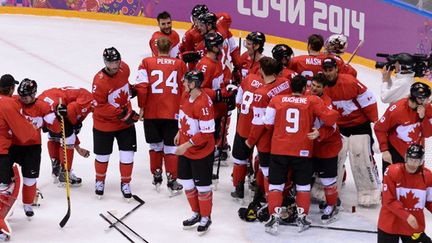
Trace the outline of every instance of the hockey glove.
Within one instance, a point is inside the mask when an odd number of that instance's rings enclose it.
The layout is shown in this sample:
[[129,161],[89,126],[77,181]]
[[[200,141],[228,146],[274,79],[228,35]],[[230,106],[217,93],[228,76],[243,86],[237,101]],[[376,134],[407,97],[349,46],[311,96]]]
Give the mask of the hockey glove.
[[411,236],[412,240],[416,241],[414,242],[430,243],[432,242],[431,238],[428,236],[423,232],[419,233],[415,233]]
[[127,124],[130,125],[138,121],[139,119],[139,114],[138,114],[134,111],[133,110],[129,111],[129,110],[126,106],[118,117],[118,119],[122,120],[123,121]]
[[181,54],[181,56],[182,60],[186,63],[196,63],[201,59],[201,55],[199,53],[191,51],[187,52],[185,52]]
[[58,116],[65,117],[67,116],[67,106],[63,104],[59,104],[56,108],[56,113]]

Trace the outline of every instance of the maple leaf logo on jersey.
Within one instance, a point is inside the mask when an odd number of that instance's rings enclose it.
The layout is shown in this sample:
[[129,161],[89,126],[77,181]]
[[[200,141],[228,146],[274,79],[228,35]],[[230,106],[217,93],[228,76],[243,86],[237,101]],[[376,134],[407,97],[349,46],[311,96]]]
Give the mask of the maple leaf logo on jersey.
[[400,200],[403,204],[405,209],[412,211],[418,209],[414,206],[418,203],[419,203],[419,198],[415,196],[411,189],[405,196],[401,195],[400,198]]
[[129,95],[128,92],[124,91],[125,90],[120,90],[120,92],[119,92],[117,97],[113,100],[118,104],[123,105],[128,103],[129,99]]
[[415,140],[419,137],[420,131],[420,124],[418,123],[414,123],[416,124],[410,124],[405,126],[403,125],[399,125],[396,129],[398,139],[399,138],[405,142],[411,142]]
[[187,119],[185,114],[180,120],[180,127],[183,132],[184,130],[186,134],[189,134],[190,126],[187,122]]

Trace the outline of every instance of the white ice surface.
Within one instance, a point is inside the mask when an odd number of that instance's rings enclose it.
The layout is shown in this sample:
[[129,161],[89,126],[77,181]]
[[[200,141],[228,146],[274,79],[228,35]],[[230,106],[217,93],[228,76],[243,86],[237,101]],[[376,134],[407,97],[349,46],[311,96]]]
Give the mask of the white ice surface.
[[[25,78],[35,79],[38,83],[40,92],[51,87],[76,86],[90,89],[94,74],[103,67],[102,52],[104,48],[114,46],[121,52],[122,58],[131,68],[130,82],[134,81],[136,70],[142,58],[150,55],[148,40],[156,28],[127,24],[55,17],[41,17],[14,15],[0,15],[0,74],[10,73],[18,80]],[[142,124],[137,124],[138,148],[135,158],[132,186],[133,193],[145,200],[146,204],[128,217],[125,222],[150,242],[304,242],[375,242],[377,237],[373,234],[355,233],[327,230],[314,229],[298,234],[295,227],[280,227],[280,236],[271,236],[265,233],[262,223],[244,223],[236,216],[240,204],[232,200],[229,194],[232,189],[230,176],[232,167],[221,167],[219,189],[214,192],[213,222],[210,232],[201,238],[193,231],[184,231],[181,226],[181,221],[190,216],[189,206],[184,194],[170,199],[164,183],[159,194],[153,189],[149,170],[148,147],[144,139]],[[87,159],[75,155],[74,170],[83,180],[83,187],[71,189],[72,209],[71,217],[65,228],[60,229],[58,224],[66,212],[66,192],[52,183],[49,158],[44,138],[41,171],[38,185],[44,196],[40,208],[35,208],[35,215],[31,221],[27,220],[22,209],[22,203],[18,201],[14,214],[9,221],[13,230],[12,242],[127,242],[125,238],[113,229],[106,233],[107,223],[99,217],[99,213],[104,213],[108,210],[116,210],[119,217],[135,206],[136,202],[125,203],[121,195],[117,147],[115,146],[110,161],[104,198],[99,201],[94,195],[94,155]],[[346,212],[341,213],[340,220],[334,223],[335,226],[375,230],[379,208],[364,208],[357,206],[355,215],[351,213],[351,207],[356,204],[355,186],[347,163],[348,178],[341,197]],[[358,78],[371,89],[379,100],[380,72],[359,65],[354,65],[358,72]],[[79,136],[83,147],[92,150],[92,119],[88,116]],[[432,235],[432,215],[426,211],[427,232]],[[229,141],[233,141],[235,118],[230,129]],[[380,115],[387,106],[379,102]],[[272,46],[268,45],[265,53],[269,54]],[[380,168],[380,155],[375,156]],[[318,219],[318,214],[312,214],[312,219]],[[317,205],[312,205],[312,211],[316,211]],[[305,52],[295,50],[297,55]],[[179,29],[180,35],[185,32]]]

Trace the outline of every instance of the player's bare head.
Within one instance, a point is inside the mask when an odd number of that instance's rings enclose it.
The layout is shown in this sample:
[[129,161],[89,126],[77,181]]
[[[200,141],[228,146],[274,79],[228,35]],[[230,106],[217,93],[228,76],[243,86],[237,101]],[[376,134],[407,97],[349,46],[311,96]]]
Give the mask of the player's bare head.
[[297,75],[292,79],[291,84],[291,88],[293,93],[302,94],[306,90],[307,80],[304,76],[300,75]]
[[36,99],[37,88],[37,84],[35,80],[31,80],[31,79],[26,78],[22,80],[18,87],[17,91],[21,101],[25,104],[29,104],[33,103]]
[[6,75],[1,76],[0,81],[0,94],[9,96],[13,96],[12,95],[15,89],[15,85],[19,83],[19,82],[15,80],[13,76],[9,74],[4,74]]
[[327,81],[323,73],[317,73],[313,78],[311,85],[311,93],[314,95],[320,96],[323,94],[325,86],[327,86]]
[[171,49],[171,44],[172,44],[169,38],[164,36],[157,39],[157,45],[158,53],[161,54],[169,54],[169,53]]
[[410,168],[412,172],[416,172],[418,168],[424,164],[424,156],[425,152],[424,151],[424,147],[420,144],[412,144],[408,147],[405,158],[406,160],[407,166],[412,168]]
[[104,61],[106,66],[105,69],[108,74],[113,75],[119,70],[121,61],[121,56],[119,52],[116,48],[112,47],[104,49],[103,55]]
[[315,51],[315,52],[319,52],[322,48],[324,44],[324,40],[322,36],[318,34],[313,34],[308,37],[308,50]]
[[273,58],[264,56],[259,60],[260,66],[261,71],[263,76],[267,76],[276,75],[281,71],[281,66],[279,62],[278,62]]
[[158,14],[157,18],[158,24],[159,27],[161,32],[168,35],[171,34],[172,29],[172,25],[171,16],[168,12],[164,11],[164,12]]

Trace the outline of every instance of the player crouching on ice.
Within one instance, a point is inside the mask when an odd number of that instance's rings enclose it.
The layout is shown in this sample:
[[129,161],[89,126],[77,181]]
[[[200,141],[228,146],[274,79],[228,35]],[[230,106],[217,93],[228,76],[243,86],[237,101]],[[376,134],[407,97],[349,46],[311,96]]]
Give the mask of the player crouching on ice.
[[432,213],[432,174],[430,170],[424,167],[424,149],[422,145],[416,144],[411,144],[406,151],[405,163],[394,163],[388,166],[384,174],[384,179],[382,193],[382,206],[378,221],[378,243],[395,243],[399,242],[399,238],[404,242],[432,242],[430,238],[424,233],[425,227],[425,219],[423,209],[426,208]]

